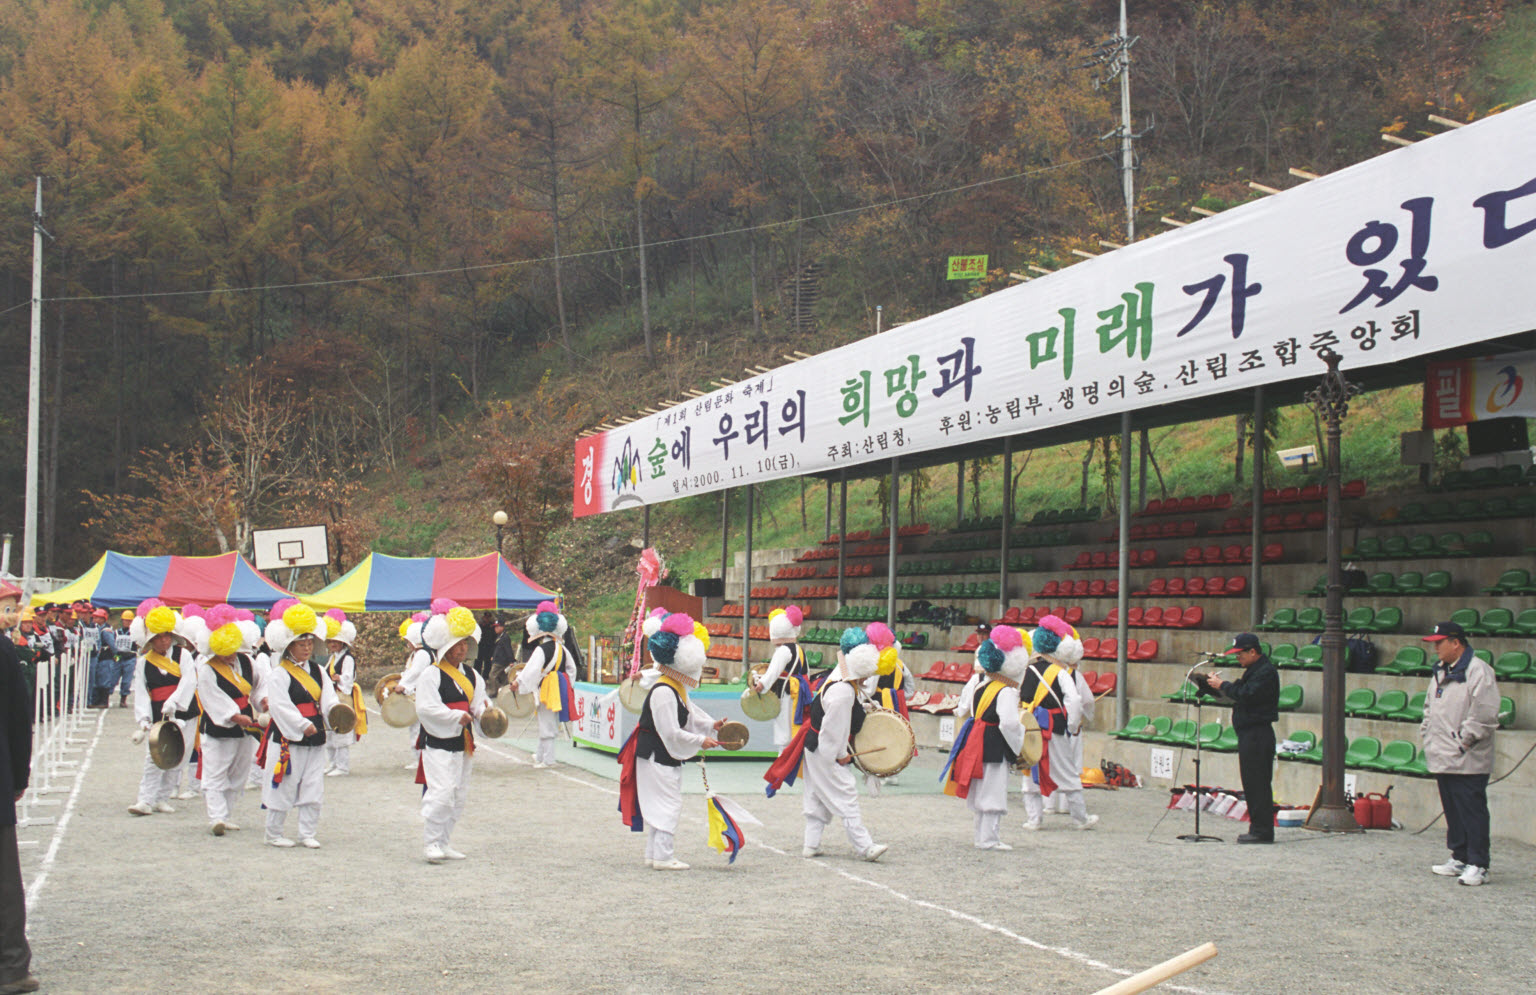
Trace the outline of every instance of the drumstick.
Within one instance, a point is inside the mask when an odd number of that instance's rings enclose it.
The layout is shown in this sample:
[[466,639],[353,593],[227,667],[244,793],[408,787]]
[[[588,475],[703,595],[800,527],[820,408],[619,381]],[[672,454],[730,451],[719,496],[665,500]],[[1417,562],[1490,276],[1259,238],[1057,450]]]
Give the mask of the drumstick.
[[856,757],[874,753],[886,751],[890,747],[884,746],[879,746],[848,754],[849,759]]

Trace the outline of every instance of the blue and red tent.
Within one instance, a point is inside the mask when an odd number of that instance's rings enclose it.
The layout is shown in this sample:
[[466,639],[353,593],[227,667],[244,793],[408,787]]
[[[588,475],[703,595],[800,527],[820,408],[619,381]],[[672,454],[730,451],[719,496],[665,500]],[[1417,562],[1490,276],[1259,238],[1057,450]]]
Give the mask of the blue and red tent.
[[107,608],[133,608],[152,596],[174,607],[192,603],[208,606],[220,603],[255,610],[268,610],[275,601],[294,595],[261,574],[240,554],[232,552],[214,556],[134,556],[108,551],[81,577],[57,590],[33,594],[31,605],[85,601]]
[[336,581],[315,594],[300,597],[319,612],[336,607],[348,612],[426,610],[436,598],[450,598],[461,606],[476,610],[531,610],[543,601],[559,601],[561,595],[536,583],[495,552],[472,558],[423,557],[405,558],[373,553]]

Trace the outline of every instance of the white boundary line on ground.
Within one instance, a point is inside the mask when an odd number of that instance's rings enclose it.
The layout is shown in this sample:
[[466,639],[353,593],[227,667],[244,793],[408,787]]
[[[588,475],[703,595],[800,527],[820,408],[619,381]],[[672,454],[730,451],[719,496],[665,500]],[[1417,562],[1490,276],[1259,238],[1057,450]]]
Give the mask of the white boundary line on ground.
[[[884,893],[891,897],[923,909],[941,913],[989,932],[1003,936],[1025,946],[1123,977],[1128,977],[1137,972],[1113,966],[1070,948],[1047,945],[967,913],[905,894],[879,882],[859,876],[825,862],[812,860],[805,863]],[[618,795],[618,790],[557,771],[552,771],[557,776],[605,794]],[[1228,995],[1228,993],[1186,986],[1167,984],[1166,990],[1183,992],[1189,995]],[[482,749],[521,765],[532,766],[529,762],[505,752],[477,743],[477,750]],[[749,844],[783,857],[790,857],[786,851],[759,841]]]
[[70,821],[92,760],[93,753],[102,735],[107,712],[102,710],[98,715],[97,730],[75,773],[76,780],[57,823],[48,849],[42,858],[35,877],[26,890],[26,908],[30,918],[37,901],[37,897],[44,885],[55,861],[65,833]]

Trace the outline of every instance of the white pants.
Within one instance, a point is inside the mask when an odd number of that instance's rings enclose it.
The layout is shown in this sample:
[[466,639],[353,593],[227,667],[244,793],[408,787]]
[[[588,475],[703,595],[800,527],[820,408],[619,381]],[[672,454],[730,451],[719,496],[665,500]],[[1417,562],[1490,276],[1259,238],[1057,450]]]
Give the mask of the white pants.
[[248,771],[258,744],[251,736],[242,734],[238,739],[228,738],[204,737],[201,746],[203,753],[203,777],[201,783],[210,824],[228,820],[245,787]]
[[[1052,779],[1057,785],[1057,792],[1064,797],[1068,813],[1075,823],[1087,822],[1086,806],[1083,797],[1080,766],[1081,736],[1069,736],[1055,733],[1047,744]],[[1027,821],[1038,824],[1044,813],[1045,801],[1038,786],[1027,772],[1023,778],[1023,799]]]
[[174,794],[180,778],[180,767],[169,770],[163,770],[156,766],[146,749],[146,751],[137,800],[140,805],[152,806],[160,802],[165,802]]
[[422,796],[421,815],[424,821],[424,845],[447,846],[454,828],[462,814],[466,803],[473,761],[469,753],[444,750],[428,747],[422,751],[422,766],[426,782],[426,786]]
[[334,767],[338,770],[346,773],[350,772],[349,754],[351,745],[356,741],[355,733],[336,733],[332,732],[327,734],[325,747],[328,767]]
[[794,699],[786,694],[780,696],[781,708],[773,720],[773,744],[777,749],[787,745],[791,737],[791,729],[794,709]]
[[981,779],[971,781],[966,801],[968,809],[975,814],[975,842],[978,847],[998,842],[998,826],[1002,816],[1006,813],[1010,770],[1009,765],[1003,762],[983,763]]
[[555,742],[559,732],[559,724],[558,713],[547,709],[541,703],[536,709],[538,728],[538,743],[534,758],[536,763],[552,764],[556,763],[555,754]]
[[648,833],[653,830],[666,833],[669,837],[675,833],[682,809],[682,767],[664,765],[647,758],[637,758],[635,762],[636,774],[636,787],[640,811]]
[[805,817],[804,846],[813,849],[819,847],[824,829],[834,817],[841,818],[850,844],[861,855],[875,845],[872,836],[862,822],[855,779],[849,765],[843,765],[814,751],[806,751],[803,757],[804,775],[803,812]]
[[[1068,737],[1067,741],[1069,749],[1067,755],[1073,771],[1077,772],[1079,784],[1081,780],[1084,735]],[[1068,798],[1065,792],[1053,793],[1051,801],[1055,803],[1054,811],[1061,813],[1068,813]]]
[[262,801],[267,810],[267,834],[269,838],[282,836],[287,813],[291,809],[298,809],[298,826],[300,839],[313,838],[318,827],[324,791],[324,749],[320,746],[289,746],[291,764],[280,785],[274,787],[271,782],[272,773],[281,755],[281,743],[275,737],[267,749],[262,786]]
[[647,822],[645,827],[646,841],[646,859],[665,863],[674,859],[675,837],[673,832],[658,830]]

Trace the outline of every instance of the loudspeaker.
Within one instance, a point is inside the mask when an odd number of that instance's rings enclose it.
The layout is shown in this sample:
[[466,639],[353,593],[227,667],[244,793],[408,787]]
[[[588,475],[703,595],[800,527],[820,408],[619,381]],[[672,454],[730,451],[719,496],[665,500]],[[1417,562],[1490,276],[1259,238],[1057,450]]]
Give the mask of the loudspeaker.
[[725,581],[721,578],[700,578],[693,582],[692,592],[694,596],[702,598],[723,598],[725,593]]
[[1526,420],[1522,417],[1508,417],[1470,422],[1466,424],[1469,454],[1473,456],[1526,449],[1530,446]]

